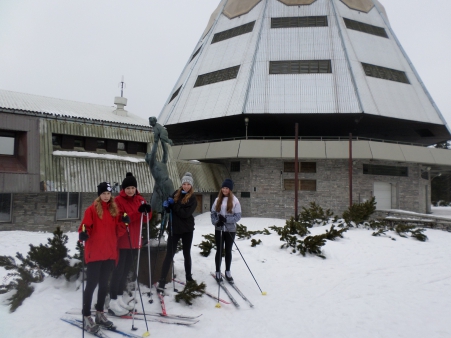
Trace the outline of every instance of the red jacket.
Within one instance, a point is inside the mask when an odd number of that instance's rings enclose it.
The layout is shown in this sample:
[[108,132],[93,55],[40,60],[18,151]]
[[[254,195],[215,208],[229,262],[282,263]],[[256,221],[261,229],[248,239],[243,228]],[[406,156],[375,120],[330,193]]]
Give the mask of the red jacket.
[[[139,248],[139,240],[141,228],[140,222],[142,213],[138,212],[138,209],[142,202],[146,203],[145,199],[140,195],[138,190],[134,196],[130,197],[126,195],[124,190],[121,190],[119,195],[114,199],[119,209],[121,217],[125,212],[130,218],[130,222],[129,227],[131,244],[133,249]],[[118,241],[118,249],[130,249],[130,244],[127,233],[120,237]],[[144,214],[143,222],[148,222],[146,217]],[[152,214],[150,211],[149,216],[150,221]],[[148,237],[146,233],[144,237]],[[141,244],[142,247],[142,241]]]
[[95,206],[95,202],[86,209],[82,222],[78,230],[79,234],[83,229],[84,224],[89,237],[85,243],[85,262],[88,263],[92,262],[112,259],[117,261],[118,255],[117,242],[119,237],[123,235],[126,231],[124,223],[121,222],[121,218],[119,214],[115,217],[112,216],[108,210],[109,204],[102,201],[101,202],[103,210],[102,220],[98,217]]

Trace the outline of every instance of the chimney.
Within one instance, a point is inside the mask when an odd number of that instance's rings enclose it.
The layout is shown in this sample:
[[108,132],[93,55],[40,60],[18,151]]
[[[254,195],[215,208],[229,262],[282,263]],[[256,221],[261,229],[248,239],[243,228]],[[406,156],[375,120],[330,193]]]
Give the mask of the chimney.
[[115,96],[114,103],[117,107],[117,109],[113,111],[113,113],[119,116],[127,116],[127,112],[124,108],[127,104],[127,98],[121,97],[116,97]]

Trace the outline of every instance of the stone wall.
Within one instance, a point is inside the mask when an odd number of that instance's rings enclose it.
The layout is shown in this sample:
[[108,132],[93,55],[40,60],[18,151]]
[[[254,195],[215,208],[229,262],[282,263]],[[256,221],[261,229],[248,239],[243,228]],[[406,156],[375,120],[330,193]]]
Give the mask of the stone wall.
[[[97,193],[80,193],[80,201],[79,218],[71,220],[56,220],[57,200],[58,193],[47,192],[41,193],[32,193],[28,194],[22,193],[13,194],[12,219],[11,223],[0,223],[0,231],[13,230],[36,231],[42,231],[53,232],[59,226],[63,232],[72,231],[77,231],[83,217],[85,209],[90,206],[97,197]],[[147,201],[150,201],[151,194],[142,194]]]
[[[294,179],[294,172],[284,172],[284,159],[241,159],[240,172],[230,172],[231,177],[235,184],[234,193],[240,199],[243,217],[257,217],[280,218],[286,219],[294,215],[294,190],[284,190],[283,179]],[[429,182],[420,178],[420,165],[413,163],[403,163],[401,166],[408,166],[408,177],[375,175],[363,175],[363,163],[396,166],[400,166],[397,162],[383,161],[355,160],[353,166],[353,203],[360,203],[373,197],[374,182],[383,182],[390,183],[392,187],[392,208],[418,212],[425,212],[426,204],[424,187]],[[317,181],[317,191],[299,191],[298,198],[298,212],[302,212],[302,207],[309,207],[310,202],[315,202],[325,209],[329,209],[339,216],[349,207],[349,181],[348,160],[340,159],[336,160],[321,160],[307,160],[311,162],[316,162],[316,173],[299,173],[299,179],[313,179]],[[250,198],[241,197],[241,192],[250,192]],[[230,169],[231,160],[222,162]]]

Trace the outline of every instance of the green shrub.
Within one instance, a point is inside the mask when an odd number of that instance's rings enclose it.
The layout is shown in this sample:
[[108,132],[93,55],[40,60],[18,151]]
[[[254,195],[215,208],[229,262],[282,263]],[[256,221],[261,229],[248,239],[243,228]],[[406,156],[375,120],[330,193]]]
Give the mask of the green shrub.
[[325,211],[318,205],[314,202],[310,202],[310,206],[308,209],[304,207],[302,208],[303,210],[299,215],[299,221],[304,224],[308,227],[312,227],[316,223],[322,223],[322,225],[327,224],[328,220],[333,216],[333,212],[329,209]]
[[372,213],[373,214],[376,209],[375,197],[370,198],[372,199],[362,203],[358,203],[351,206],[343,213],[342,217],[346,222],[350,227],[352,222],[358,225],[369,219]]

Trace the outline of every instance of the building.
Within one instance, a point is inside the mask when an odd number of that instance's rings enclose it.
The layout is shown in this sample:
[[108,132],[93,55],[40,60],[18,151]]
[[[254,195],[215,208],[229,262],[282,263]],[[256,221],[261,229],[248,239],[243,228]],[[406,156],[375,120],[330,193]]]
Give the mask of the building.
[[[0,197],[0,230],[41,230],[52,231],[59,225],[64,231],[77,229],[84,211],[97,196],[97,186],[100,182],[107,181],[113,185],[114,194],[119,192],[121,183],[127,172],[132,172],[138,180],[138,189],[149,201],[154,183],[149,168],[144,159],[153,142],[153,134],[147,120],[141,118],[125,110],[127,100],[122,97],[115,97],[115,106],[103,106],[0,90]],[[196,184],[198,203],[197,214],[210,209],[210,192],[218,191],[220,182],[226,175],[218,165],[186,161],[180,161],[176,164],[170,157],[168,165],[169,173],[175,187],[179,186],[181,174],[177,170],[192,171]]]
[[[378,209],[400,209],[418,212],[430,212],[430,180],[440,173],[450,171],[451,159],[449,151],[427,147],[451,138],[447,124],[392,30],[385,9],[378,0],[222,0],[208,22],[206,28],[168,98],[158,118],[164,124],[175,143],[174,158],[180,160],[195,160],[226,165],[236,185],[236,192],[243,205],[243,214],[247,216],[278,217],[286,218],[293,214],[295,142],[295,123],[299,126],[300,207],[307,206],[312,200],[340,215],[349,205],[349,197],[352,193],[352,203],[362,202],[375,195]],[[351,157],[349,139],[352,134]]]

